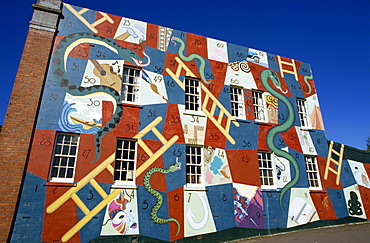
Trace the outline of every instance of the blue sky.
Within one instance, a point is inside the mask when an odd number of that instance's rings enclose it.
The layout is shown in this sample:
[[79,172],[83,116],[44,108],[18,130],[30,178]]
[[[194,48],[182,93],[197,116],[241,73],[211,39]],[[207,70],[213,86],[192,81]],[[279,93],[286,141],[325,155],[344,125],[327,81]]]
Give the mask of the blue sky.
[[[297,1],[290,0],[278,1],[274,0],[212,1],[169,1],[165,0],[157,1],[69,0],[67,3],[168,27],[256,49],[310,63],[324,120],[327,138],[351,146],[362,149],[366,149],[366,140],[370,135],[370,114],[369,110],[370,86],[370,0],[337,1],[325,0]],[[1,81],[2,87],[0,103],[0,125],[3,122],[11,92],[33,11],[32,6],[38,0],[23,0],[21,1],[5,1],[2,5],[0,17],[3,35],[0,39],[1,54],[3,55],[1,69],[2,77]]]

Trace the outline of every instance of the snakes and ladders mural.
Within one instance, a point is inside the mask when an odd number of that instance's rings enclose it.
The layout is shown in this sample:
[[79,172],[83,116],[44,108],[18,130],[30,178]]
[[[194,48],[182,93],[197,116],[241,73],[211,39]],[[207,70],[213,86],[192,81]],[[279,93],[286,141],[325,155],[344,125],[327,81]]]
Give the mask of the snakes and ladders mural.
[[26,173],[12,238],[41,242],[86,242],[98,238],[119,241],[125,237],[148,237],[168,241],[220,232],[237,227],[257,230],[291,228],[320,221],[346,218],[364,220],[369,218],[370,200],[369,164],[365,161],[345,158],[345,149],[334,143],[328,145],[326,137],[313,75],[309,64],[251,48],[239,46],[230,43],[148,23],[75,6],[64,4],[60,21],[46,77]]

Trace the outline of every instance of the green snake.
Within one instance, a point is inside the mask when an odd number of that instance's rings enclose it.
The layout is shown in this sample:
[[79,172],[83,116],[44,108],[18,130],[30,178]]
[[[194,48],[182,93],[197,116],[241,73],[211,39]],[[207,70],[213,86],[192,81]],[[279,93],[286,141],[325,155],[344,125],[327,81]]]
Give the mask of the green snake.
[[280,195],[279,200],[281,209],[284,213],[282,201],[285,193],[295,185],[298,183],[300,175],[299,168],[298,164],[294,157],[287,152],[279,149],[275,146],[274,141],[274,137],[279,133],[285,132],[291,128],[294,124],[295,117],[294,116],[294,110],[292,105],[288,99],[280,93],[274,90],[268,82],[269,78],[276,87],[281,87],[281,84],[278,78],[278,76],[273,70],[266,69],[261,72],[261,79],[263,85],[270,94],[281,100],[286,106],[288,110],[288,114],[286,120],[281,124],[273,127],[267,132],[266,139],[267,145],[276,155],[284,158],[290,161],[294,167],[295,173],[294,178],[287,184],[283,188]]
[[150,183],[150,179],[153,173],[157,172],[165,174],[172,172],[174,172],[181,169],[181,162],[176,162],[178,163],[173,164],[168,167],[168,169],[164,169],[159,167],[153,167],[147,171],[144,177],[143,182],[145,189],[152,195],[157,199],[156,204],[152,207],[150,215],[154,223],[159,224],[166,224],[170,222],[174,222],[176,223],[178,228],[176,236],[179,234],[180,230],[180,225],[179,221],[173,218],[164,219],[159,217],[158,216],[157,214],[163,203],[163,198],[162,194],[154,189],[153,188]]
[[138,60],[142,61],[142,59],[133,51],[131,49],[123,48],[116,43],[108,39],[95,35],[87,33],[76,33],[64,37],[56,47],[52,55],[51,62],[51,67],[56,83],[66,92],[74,96],[83,96],[99,92],[100,93],[104,93],[112,97],[116,101],[115,108],[116,106],[114,113],[108,123],[104,126],[95,134],[94,141],[96,149],[96,158],[90,163],[94,163],[99,158],[101,149],[100,146],[102,137],[115,128],[121,119],[123,110],[122,109],[120,99],[120,94],[114,89],[110,87],[102,85],[95,85],[87,87],[78,86],[70,81],[66,68],[67,57],[74,47],[78,46],[80,44],[87,43],[101,45],[107,48],[118,55],[124,60],[138,63]]
[[188,62],[189,61],[191,61],[196,58],[200,61],[200,64],[198,68],[202,81],[206,84],[208,84],[212,82],[213,81],[207,81],[205,77],[204,70],[205,72],[205,60],[200,55],[193,53],[186,57],[184,54],[185,48],[185,44],[182,39],[181,39],[177,37],[172,37],[172,41],[175,45],[177,44],[173,41],[176,41],[180,43],[180,47],[178,51],[178,54],[181,59]]
[[306,80],[311,79],[313,78],[312,73],[310,76],[306,76],[304,77],[304,81],[307,85],[309,90],[307,93],[304,94],[310,94],[312,90],[312,88],[308,81]]

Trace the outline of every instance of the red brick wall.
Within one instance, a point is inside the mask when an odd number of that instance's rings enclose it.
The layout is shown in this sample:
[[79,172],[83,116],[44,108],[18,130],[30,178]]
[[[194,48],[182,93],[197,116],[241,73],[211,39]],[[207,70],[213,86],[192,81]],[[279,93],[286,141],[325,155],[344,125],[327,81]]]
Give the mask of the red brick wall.
[[0,173],[0,193],[1,197],[0,204],[0,243],[7,240],[16,207],[17,201],[25,167],[32,134],[39,102],[52,44],[54,37],[54,33],[30,28],[26,41],[7,111],[2,130],[0,134],[0,162],[1,166]]

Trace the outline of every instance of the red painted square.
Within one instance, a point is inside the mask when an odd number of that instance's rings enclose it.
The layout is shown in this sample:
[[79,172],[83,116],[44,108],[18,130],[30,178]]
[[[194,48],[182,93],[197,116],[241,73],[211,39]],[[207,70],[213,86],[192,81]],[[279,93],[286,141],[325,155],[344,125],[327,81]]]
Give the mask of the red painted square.
[[184,232],[184,209],[183,211],[184,205],[184,192],[182,187],[180,187],[168,193],[168,203],[169,217],[178,220],[180,224],[180,231],[178,235],[176,237],[176,235],[178,231],[178,227],[176,223],[170,223],[170,240],[173,241],[178,239],[183,238]]
[[332,203],[331,203],[329,195],[325,192],[319,192],[311,191],[310,194],[318,215],[321,220],[326,220],[337,219]]
[[[227,139],[223,133],[216,126],[210,119],[207,119],[207,121],[205,135],[204,145],[224,149],[226,148],[226,143]],[[227,118],[225,115],[222,119],[221,126],[224,127],[226,126]],[[219,116],[214,116],[215,119],[218,120]]]
[[33,137],[32,144],[32,148],[30,153],[27,171],[43,179],[48,180],[49,171],[52,158],[53,154],[54,141],[56,132],[55,131],[47,130],[36,129]]
[[180,138],[175,142],[178,143],[185,143],[183,128],[182,127],[181,116],[179,112],[177,104],[168,103],[167,111],[166,116],[164,123],[163,136],[168,140],[169,140],[176,135]]
[[[117,16],[115,15],[107,14],[113,21],[113,23],[111,23],[107,20],[104,21],[96,26],[95,27],[95,28],[98,32],[96,34],[106,38],[110,38],[113,39],[119,25],[122,18],[122,17]],[[104,17],[98,12],[96,12],[96,21],[102,18]]]
[[260,180],[258,160],[258,155],[256,150],[227,150],[226,152],[232,178],[233,182],[242,184],[256,186],[260,186]]
[[157,25],[152,24],[148,23],[147,26],[146,41],[146,45],[156,49],[158,49],[158,30],[159,26]]

